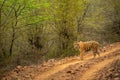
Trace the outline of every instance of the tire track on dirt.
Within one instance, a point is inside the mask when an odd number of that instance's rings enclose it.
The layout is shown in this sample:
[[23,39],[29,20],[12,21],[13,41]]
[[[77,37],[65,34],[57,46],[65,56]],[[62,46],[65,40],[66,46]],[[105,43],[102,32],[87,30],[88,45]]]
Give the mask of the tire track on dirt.
[[48,78],[50,76],[60,71],[65,69],[66,68],[71,65],[74,65],[83,61],[74,61],[76,62],[72,62],[61,65],[54,67],[50,70],[43,73],[44,74],[38,75],[36,76],[34,80],[44,80]]
[[120,57],[120,56],[116,56],[110,59],[105,60],[94,65],[85,72],[83,76],[82,76],[77,80],[95,80],[93,79],[97,71],[101,70],[102,69],[106,66],[111,63],[116,59],[119,59]]

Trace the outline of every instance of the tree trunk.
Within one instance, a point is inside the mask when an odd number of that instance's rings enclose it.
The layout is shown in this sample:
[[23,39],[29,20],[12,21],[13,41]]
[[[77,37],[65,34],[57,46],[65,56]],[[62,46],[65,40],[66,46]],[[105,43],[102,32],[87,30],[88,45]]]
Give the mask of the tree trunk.
[[10,55],[11,57],[13,52],[13,48],[15,37],[15,29],[13,24],[12,23],[12,28],[13,30],[12,35],[12,39],[10,47]]
[[2,16],[1,12],[1,8],[0,11],[0,29],[1,27],[1,14]]

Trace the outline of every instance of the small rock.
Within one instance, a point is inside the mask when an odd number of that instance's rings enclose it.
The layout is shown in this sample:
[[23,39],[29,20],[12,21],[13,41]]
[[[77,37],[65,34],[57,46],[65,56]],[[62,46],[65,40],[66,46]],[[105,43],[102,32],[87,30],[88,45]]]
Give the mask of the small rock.
[[22,66],[17,66],[17,70],[18,69],[22,68]]
[[117,77],[112,80],[120,80],[120,78],[118,77]]
[[18,73],[20,71],[18,69],[14,69],[14,72]]
[[71,73],[73,71],[67,71],[67,73]]
[[79,71],[79,69],[75,69],[75,71]]
[[51,59],[47,61],[49,62],[47,63],[55,62],[55,59]]
[[80,65],[80,67],[83,67],[83,65]]
[[110,73],[108,77],[112,78],[114,76],[111,74]]
[[110,69],[108,70],[112,72],[114,71],[114,68],[112,68]]
[[75,74],[75,72],[73,71],[66,71],[68,72],[66,73]]
[[27,66],[24,66],[23,69],[27,69]]
[[75,74],[74,70],[73,72],[72,70],[71,74]]
[[119,77],[119,73],[115,73],[114,76],[115,77]]

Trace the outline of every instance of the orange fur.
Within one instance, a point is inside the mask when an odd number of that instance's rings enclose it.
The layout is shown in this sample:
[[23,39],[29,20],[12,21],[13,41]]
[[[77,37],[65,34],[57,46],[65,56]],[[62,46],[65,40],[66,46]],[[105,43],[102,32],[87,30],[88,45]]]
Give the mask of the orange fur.
[[83,60],[84,53],[89,50],[92,50],[94,55],[94,59],[96,55],[96,54],[100,56],[99,54],[99,50],[98,52],[100,45],[97,41],[89,41],[85,42],[79,41],[81,42],[74,42],[74,48],[79,50],[81,52],[80,55],[81,60]]

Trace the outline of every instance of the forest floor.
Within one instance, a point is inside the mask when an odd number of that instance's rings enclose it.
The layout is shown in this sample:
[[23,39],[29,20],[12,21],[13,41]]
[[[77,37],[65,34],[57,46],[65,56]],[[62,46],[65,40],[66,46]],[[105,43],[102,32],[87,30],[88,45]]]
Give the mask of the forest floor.
[[85,59],[81,61],[79,57],[80,56],[68,57],[67,57],[61,60],[57,60],[51,59],[49,61],[45,62],[44,63],[39,65],[23,66],[17,66],[16,68],[9,72],[4,74],[2,80],[120,80],[120,42],[112,44],[105,46],[105,52],[102,52],[100,55],[100,57],[95,57],[97,58],[93,59],[93,56],[91,52],[88,52],[91,54],[86,54],[84,58]]

